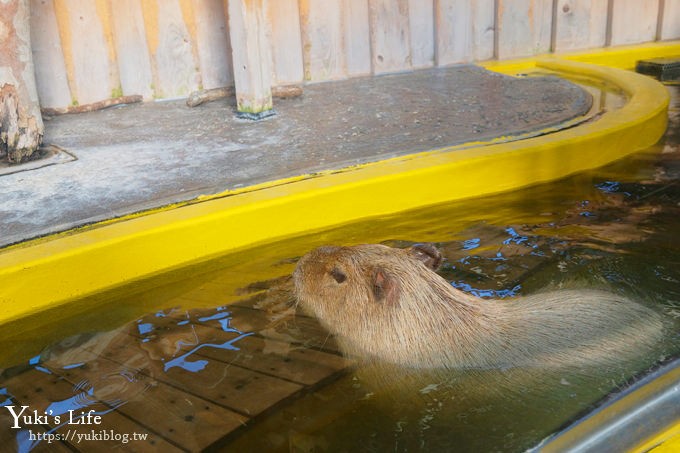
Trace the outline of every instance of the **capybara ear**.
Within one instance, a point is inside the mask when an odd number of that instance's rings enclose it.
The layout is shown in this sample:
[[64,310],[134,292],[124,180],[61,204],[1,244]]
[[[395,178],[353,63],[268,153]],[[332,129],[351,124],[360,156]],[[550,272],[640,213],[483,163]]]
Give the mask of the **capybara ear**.
[[376,268],[372,275],[373,275],[373,283],[372,287],[375,301],[384,304],[395,304],[398,298],[399,285],[397,280],[383,269],[381,268]]
[[436,271],[442,263],[442,256],[440,251],[431,243],[418,243],[411,246],[408,250],[412,256],[425,264],[429,268]]

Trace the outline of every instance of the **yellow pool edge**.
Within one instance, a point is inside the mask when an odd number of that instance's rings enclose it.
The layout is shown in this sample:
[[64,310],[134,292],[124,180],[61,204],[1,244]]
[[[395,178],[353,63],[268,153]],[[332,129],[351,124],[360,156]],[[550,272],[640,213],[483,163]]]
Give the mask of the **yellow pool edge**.
[[634,451],[637,453],[643,453],[647,452],[654,453],[675,453],[680,452],[680,422],[679,422],[668,429],[663,431],[639,448]]
[[676,56],[680,57],[679,49],[680,41],[663,41],[632,45],[625,45],[563,53],[547,54],[540,57],[523,58],[512,60],[493,60],[481,63],[480,65],[494,71],[506,74],[513,74],[520,73],[533,65],[537,58],[554,58],[583,63],[594,64],[619,69],[634,70],[637,62],[641,60]]
[[[498,63],[486,66],[496,71],[507,72],[538,67],[605,80],[627,92],[631,99],[622,109],[606,113],[595,121],[547,135],[502,143],[464,145],[401,157],[341,170],[276,181],[208,198],[204,201],[160,209],[146,215],[137,215],[73,232],[31,242],[0,251],[0,324],[96,293],[251,246],[374,216],[381,216],[415,208],[506,191],[561,178],[571,174],[601,166],[654,144],[664,132],[667,119],[668,93],[662,85],[652,79],[619,69],[574,61],[568,57],[553,57]],[[680,41],[657,46],[655,56],[680,55]],[[650,53],[649,46],[640,46],[640,53],[647,58]],[[624,55],[627,62],[636,49],[630,48]],[[598,53],[592,53],[589,61],[596,61]]]

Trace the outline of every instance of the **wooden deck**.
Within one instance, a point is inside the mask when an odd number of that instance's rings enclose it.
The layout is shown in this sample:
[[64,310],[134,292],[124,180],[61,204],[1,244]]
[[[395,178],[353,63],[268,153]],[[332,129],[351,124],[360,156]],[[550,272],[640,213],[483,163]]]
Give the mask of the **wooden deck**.
[[[254,424],[305,394],[323,386],[345,374],[350,363],[339,354],[335,343],[314,319],[297,314],[290,308],[284,313],[273,314],[254,306],[264,298],[258,294],[242,302],[226,307],[186,310],[172,309],[150,315],[110,332],[68,339],[45,352],[39,363],[0,382],[18,412],[23,404],[30,407],[25,413],[53,411],[46,423],[23,426],[33,432],[60,434],[62,441],[34,443],[35,451],[99,451],[110,448],[136,452],[196,451],[223,446]],[[7,445],[18,446],[20,437],[29,435],[26,430],[9,429],[13,422],[9,411],[2,411],[0,438]],[[201,297],[219,297],[221,287],[216,283],[209,283],[173,302],[194,302]],[[101,415],[101,424],[68,425],[68,409],[73,409],[76,416],[92,410]],[[94,432],[98,437],[93,440],[79,440],[77,436]],[[111,437],[129,435],[128,443]],[[147,436],[145,440],[132,440],[134,434]],[[31,444],[24,439],[23,448]]]

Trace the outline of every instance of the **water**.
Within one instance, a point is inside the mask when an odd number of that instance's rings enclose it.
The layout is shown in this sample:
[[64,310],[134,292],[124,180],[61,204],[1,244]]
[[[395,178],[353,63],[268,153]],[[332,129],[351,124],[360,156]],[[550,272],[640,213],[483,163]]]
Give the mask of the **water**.
[[[14,430],[12,411],[0,410],[0,438],[21,450],[61,451],[69,445],[85,452],[117,447],[139,451],[195,451],[203,449],[234,451],[523,451],[593,407],[609,393],[622,388],[659,361],[679,356],[680,288],[680,140],[679,88],[671,87],[673,98],[668,133],[657,146],[607,167],[560,181],[507,194],[446,205],[364,222],[256,248],[145,283],[143,293],[127,287],[7,326],[2,341],[0,398],[18,414],[27,405]],[[447,260],[439,272],[457,288],[485,298],[504,298],[564,287],[597,287],[619,292],[661,311],[674,327],[655,355],[618,369],[559,372],[540,370],[491,370],[457,373],[417,373],[380,364],[363,365],[341,357],[334,339],[312,318],[295,310],[290,279],[297,258],[317,245],[369,243],[404,247],[416,242],[435,242]]]

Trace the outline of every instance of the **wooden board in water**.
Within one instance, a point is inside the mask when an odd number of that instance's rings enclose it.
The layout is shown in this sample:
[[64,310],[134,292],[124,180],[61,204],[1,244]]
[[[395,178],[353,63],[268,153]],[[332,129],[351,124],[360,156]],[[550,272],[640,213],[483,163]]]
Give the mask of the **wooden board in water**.
[[[72,407],[77,415],[84,411],[94,410],[98,412],[110,411],[111,407],[100,402],[96,401],[86,406],[82,405],[79,410],[76,402],[83,403],[88,397],[85,392],[75,388],[72,384],[57,375],[44,373],[35,369],[27,371],[4,381],[3,384],[19,406],[24,405],[30,406],[28,411],[36,410],[38,414],[45,414],[46,409],[56,402],[63,402],[59,407]],[[147,440],[127,443],[131,451],[148,452],[164,451],[172,452],[181,450],[147,428],[131,420],[118,412],[114,411],[101,416],[101,424],[79,425],[67,425],[68,414],[61,414],[61,425],[54,425],[54,417],[47,417],[49,429],[57,428],[54,433],[71,438],[76,428],[80,434],[88,433],[93,429],[97,432],[102,431],[133,435],[133,433],[148,434]],[[90,451],[116,448],[121,445],[120,441],[100,439],[92,442],[77,443],[77,437],[73,436],[72,440],[68,443],[81,451]],[[69,399],[74,402],[71,406],[67,406]],[[52,414],[57,415],[55,410]]]

